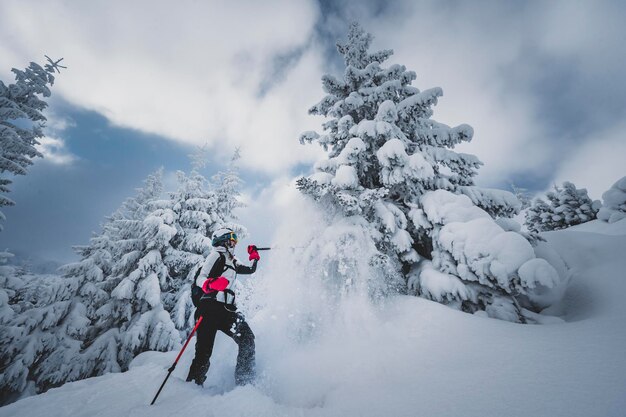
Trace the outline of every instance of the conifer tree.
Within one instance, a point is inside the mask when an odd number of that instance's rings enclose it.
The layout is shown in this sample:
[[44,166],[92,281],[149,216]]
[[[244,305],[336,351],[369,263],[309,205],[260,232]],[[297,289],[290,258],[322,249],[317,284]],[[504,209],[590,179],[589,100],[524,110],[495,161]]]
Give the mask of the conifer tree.
[[[43,67],[33,62],[25,70],[12,69],[16,82],[7,86],[0,79],[0,194],[0,207],[14,205],[14,202],[3,194],[10,191],[9,186],[12,182],[6,174],[19,175],[25,175],[34,158],[43,156],[36,148],[39,139],[44,136],[43,129],[46,119],[41,112],[48,106],[44,99],[51,96],[49,86],[53,85],[55,80],[54,73],[64,66],[59,65],[60,60],[54,62],[48,58],[49,63]],[[4,220],[4,215],[0,210],[0,220]],[[0,223],[0,231],[3,229]]]
[[[299,138],[301,142],[318,142],[328,153],[328,159],[318,162],[315,167],[316,173],[298,181],[299,190],[316,200],[327,214],[329,229],[311,244],[319,247],[317,259],[327,258],[322,266],[325,275],[349,282],[364,274],[356,272],[363,257],[377,272],[368,276],[385,276],[386,288],[380,286],[380,278],[371,280],[367,286],[377,285],[376,294],[388,291],[414,291],[419,295],[449,304],[467,311],[485,310],[489,315],[515,321],[521,321],[521,310],[513,296],[525,293],[536,284],[552,287],[558,278],[554,269],[548,264],[542,277],[526,275],[521,279],[519,269],[524,262],[535,258],[531,244],[519,233],[503,230],[491,217],[514,215],[520,208],[520,202],[509,192],[475,187],[473,179],[482,163],[473,155],[455,152],[455,146],[473,139],[473,129],[465,124],[453,127],[432,120],[433,108],[443,93],[439,87],[421,91],[411,84],[417,75],[402,65],[381,66],[392,54],[391,49],[370,53],[372,36],[353,23],[348,34],[348,42],[336,44],[346,66],[342,79],[327,74],[322,77],[323,89],[327,95],[309,110],[310,114],[325,116],[324,133],[306,132]],[[481,266],[473,254],[460,252],[463,235],[479,234],[476,223],[489,227],[494,238],[501,233],[509,246],[519,247],[525,255],[515,261],[502,259],[502,254],[486,253]],[[448,207],[449,213],[439,210],[435,200]],[[497,262],[507,267],[497,271]],[[463,223],[462,227],[452,230],[456,223]]]
[[50,358],[61,350],[78,349],[87,322],[83,305],[74,302],[73,296],[76,289],[74,281],[68,281],[54,275],[33,275],[28,274],[17,277],[23,283],[9,300],[9,306],[14,316],[0,325],[0,366],[2,370],[0,377],[0,389],[3,393],[2,403],[10,402],[18,398],[23,392],[36,393],[41,385],[54,384],[60,374],[64,374],[73,365],[55,361],[50,362]]
[[240,200],[241,193],[240,192],[242,181],[239,176],[237,163],[241,157],[239,149],[236,149],[225,171],[221,171],[212,177],[212,183],[215,190],[218,203],[218,211],[223,217],[223,222],[226,223],[231,219],[238,219],[234,213],[236,209],[244,207],[244,205]]
[[549,204],[539,198],[535,200],[534,204],[530,207],[526,214],[526,224],[529,230],[533,232],[538,232],[562,229],[578,224],[593,220],[596,218],[600,203],[599,201],[592,201],[588,196],[586,189],[577,189],[573,183],[565,181],[562,187],[555,186],[553,191],[546,194]]
[[614,223],[623,219],[626,218],[626,177],[623,177],[615,182],[610,189],[605,192],[602,196],[603,200],[603,204],[598,213],[598,219],[605,221],[609,223]]
[[173,319],[178,329],[187,332],[193,323],[193,308],[190,295],[190,285],[211,248],[211,237],[216,230],[227,226],[244,238],[247,229],[238,223],[234,210],[244,205],[239,201],[241,181],[236,164],[240,156],[237,149],[225,171],[216,173],[210,182],[201,174],[201,170],[207,163],[206,148],[200,148],[192,157],[192,170],[189,176],[182,172],[178,172],[179,189],[170,195],[178,220],[177,224],[178,232],[172,243],[173,249],[166,258],[166,262],[178,277],[171,310]]
[[[49,63],[43,67],[33,62],[24,70],[12,69],[16,82],[7,86],[0,79],[0,208],[16,204],[4,194],[10,191],[11,175],[25,175],[34,158],[43,156],[36,148],[43,133],[45,118],[41,112],[48,106],[45,99],[51,95],[49,87],[54,84],[54,72],[64,67],[48,58]],[[37,281],[34,276],[25,274],[7,263],[14,256],[7,252],[0,252],[0,389],[4,394],[0,405],[15,398],[29,386],[28,377],[28,368],[36,355],[36,349],[43,349],[42,343],[54,345],[46,340],[49,335],[45,335],[37,341],[33,340],[24,345],[28,335],[37,326],[36,318],[32,317],[29,321],[19,324],[25,317],[20,317],[23,310],[29,309],[32,303],[22,294]],[[57,310],[46,313],[42,325],[48,325],[55,320]],[[6,216],[0,210],[0,222],[4,221]],[[27,363],[23,367],[21,360],[15,360],[19,355]],[[0,223],[0,232],[4,228]]]
[[515,184],[511,183],[511,188],[514,194],[519,201],[520,201],[521,205],[520,209],[523,210],[528,209],[531,205],[531,199],[528,194],[528,190],[524,188],[517,187]]
[[536,198],[526,212],[525,217],[525,224],[529,231],[536,233],[555,229],[555,224],[553,208],[541,198]]
[[178,346],[182,336],[186,336],[193,323],[193,312],[189,292],[191,280],[209,251],[212,233],[218,228],[226,225],[245,235],[245,228],[235,222],[233,210],[241,205],[238,201],[240,180],[235,165],[237,153],[226,171],[215,175],[213,184],[200,173],[202,165],[196,157],[190,175],[179,171],[179,188],[162,200],[162,170],[150,175],[135,197],[129,199],[111,216],[107,218],[101,232],[92,238],[89,245],[75,248],[81,259],[77,262],[63,266],[63,277],[20,276],[11,266],[0,265],[0,331],[0,389],[7,394],[7,401],[11,401],[24,394],[41,392],[65,382],[127,369],[130,362],[136,355],[147,350],[167,351]]
[[96,319],[92,328],[93,343],[107,349],[114,345],[116,349],[115,362],[110,368],[125,370],[136,355],[147,350],[169,350],[179,344],[180,336],[163,305],[162,293],[167,292],[172,285],[172,278],[164,261],[165,254],[172,247],[170,242],[176,234],[176,216],[171,207],[171,201],[159,199],[163,191],[161,181],[162,169],[155,174],[149,176],[143,189],[139,190],[137,198],[130,199],[125,203],[123,216],[115,220],[116,238],[112,255],[115,260],[110,273],[101,284],[103,289],[110,294],[109,300],[96,310]]
[[81,258],[78,262],[66,265],[62,268],[64,276],[22,276],[8,300],[0,309],[4,314],[1,322],[0,361],[2,372],[0,379],[0,389],[7,394],[7,401],[13,400],[21,394],[42,392],[65,382],[123,369],[124,360],[128,361],[124,354],[120,328],[110,324],[126,311],[111,294],[115,269],[114,260],[121,248],[138,244],[132,233],[142,231],[141,225],[148,212],[145,206],[161,193],[160,171],[146,179],[146,187],[139,190],[138,196],[127,200],[122,207],[106,220],[101,232],[92,238],[89,245],[74,248]]

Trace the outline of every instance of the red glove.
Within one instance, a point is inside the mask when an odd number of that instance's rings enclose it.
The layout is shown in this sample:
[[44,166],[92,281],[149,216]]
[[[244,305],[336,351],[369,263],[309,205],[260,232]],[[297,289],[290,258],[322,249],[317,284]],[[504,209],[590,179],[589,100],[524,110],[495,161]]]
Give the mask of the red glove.
[[209,293],[215,291],[222,291],[227,288],[228,284],[229,284],[229,280],[222,276],[214,279],[207,279],[203,284],[202,289],[205,293]]
[[255,245],[249,245],[247,249],[247,250],[249,254],[249,259],[250,261],[254,260],[258,261],[260,260],[260,256]]

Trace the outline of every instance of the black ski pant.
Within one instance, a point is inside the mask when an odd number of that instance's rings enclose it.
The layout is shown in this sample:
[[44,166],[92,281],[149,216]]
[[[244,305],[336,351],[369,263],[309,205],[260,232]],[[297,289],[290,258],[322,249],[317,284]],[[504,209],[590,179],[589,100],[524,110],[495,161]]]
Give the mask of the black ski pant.
[[196,321],[201,315],[203,319],[197,330],[195,356],[190,368],[187,381],[192,381],[201,386],[206,379],[217,331],[219,330],[233,339],[238,344],[238,353],[235,374],[235,381],[237,385],[244,385],[252,382],[255,377],[255,348],[254,335],[242,314],[227,310],[224,303],[209,299],[200,301],[195,314]]

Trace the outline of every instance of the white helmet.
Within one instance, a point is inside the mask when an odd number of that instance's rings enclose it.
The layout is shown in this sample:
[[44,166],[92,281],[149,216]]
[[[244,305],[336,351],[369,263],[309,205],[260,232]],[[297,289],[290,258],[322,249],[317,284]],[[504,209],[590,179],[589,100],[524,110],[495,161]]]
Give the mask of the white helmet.
[[219,228],[213,233],[212,242],[212,246],[216,247],[217,246],[223,246],[226,242],[233,241],[236,243],[238,239],[236,233],[232,229],[228,228]]

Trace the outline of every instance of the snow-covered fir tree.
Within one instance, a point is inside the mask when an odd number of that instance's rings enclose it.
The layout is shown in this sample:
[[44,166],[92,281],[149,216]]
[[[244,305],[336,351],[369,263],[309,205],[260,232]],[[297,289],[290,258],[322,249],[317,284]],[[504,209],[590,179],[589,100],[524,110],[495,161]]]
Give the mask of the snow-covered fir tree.
[[609,223],[614,223],[623,219],[626,218],[626,177],[622,177],[612,185],[613,186],[602,195],[603,203],[597,215],[598,219],[605,221]]
[[172,247],[166,255],[166,262],[170,267],[172,274],[183,278],[176,281],[174,291],[167,296],[166,304],[173,314],[172,318],[178,329],[184,329],[188,327],[193,319],[193,304],[191,303],[190,290],[188,283],[192,280],[210,245],[210,237],[216,220],[213,216],[217,203],[214,194],[206,189],[206,179],[195,169],[188,175],[181,171],[177,173],[179,185],[177,191],[170,195],[173,204],[173,208],[178,220],[176,224],[177,232],[173,239]]
[[15,312],[9,307],[9,298],[11,294],[9,291],[16,286],[8,284],[8,280],[15,276],[15,267],[13,266],[7,265],[9,260],[15,255],[4,251],[0,253],[0,323],[5,323],[11,320]]
[[[114,221],[116,236],[112,251],[113,263],[110,274],[102,283],[102,288],[110,294],[109,300],[96,310],[96,320],[93,326],[95,336],[93,344],[102,349],[116,348],[115,355],[107,353],[106,357],[112,361],[105,370],[125,370],[136,355],[147,350],[169,350],[178,345],[182,336],[186,336],[193,325],[193,308],[189,293],[191,281],[210,249],[212,233],[218,228],[228,225],[244,232],[243,227],[233,223],[232,205],[220,206],[218,195],[221,186],[210,184],[200,171],[203,165],[201,151],[193,156],[192,170],[188,175],[178,171],[178,189],[162,200],[161,172],[149,177],[137,198],[128,200],[124,208],[124,215]],[[234,187],[232,195],[238,196],[238,190]]]
[[[0,194],[0,207],[14,205],[13,201],[3,194],[10,191],[9,186],[12,182],[8,175],[23,175],[27,173],[27,169],[33,163],[32,159],[43,156],[36,148],[39,139],[44,136],[43,130],[46,119],[41,112],[48,106],[44,99],[52,95],[49,87],[53,85],[55,80],[54,73],[63,67],[59,65],[60,61],[54,62],[48,58],[49,63],[42,67],[35,63],[31,63],[25,70],[11,69],[15,76],[15,83],[6,85],[0,80]],[[0,221],[4,219],[4,215],[0,210]]]
[[118,329],[107,328],[103,313],[111,299],[110,277],[113,272],[114,258],[123,242],[132,229],[133,220],[146,216],[144,205],[161,193],[160,172],[147,178],[145,189],[140,189],[137,197],[129,199],[111,217],[107,218],[101,232],[92,238],[89,245],[74,248],[81,258],[78,262],[63,266],[64,276],[26,276],[21,278],[19,288],[8,301],[12,317],[2,322],[0,345],[1,370],[0,389],[7,394],[7,402],[22,394],[30,394],[43,391],[66,382],[121,369],[118,362],[120,338]]
[[[417,74],[397,64],[386,67],[382,65],[392,54],[391,50],[369,52],[372,36],[353,23],[348,34],[348,41],[337,45],[346,67],[342,78],[326,75],[322,77],[323,89],[327,95],[308,111],[312,114],[325,116],[324,133],[306,132],[300,137],[301,143],[317,141],[328,153],[328,158],[316,164],[316,173],[298,181],[299,189],[316,200],[327,213],[329,228],[311,245],[319,247],[316,257],[323,263],[324,274],[347,283],[360,276],[357,267],[365,257],[376,272],[367,284],[376,294],[392,290],[407,291],[471,312],[483,309],[491,316],[514,321],[524,321],[518,299],[528,308],[537,308],[528,297],[536,287],[554,287],[560,278],[557,273],[546,260],[536,258],[532,245],[518,231],[502,229],[492,217],[514,215],[520,208],[520,202],[510,192],[477,188],[473,179],[481,163],[476,156],[455,151],[454,146],[472,140],[474,130],[466,124],[453,127],[432,120],[433,107],[442,95],[440,87],[422,91],[411,85]],[[481,238],[483,231],[488,229],[488,240]]]
[[102,374],[125,370],[136,355],[147,350],[168,351],[178,346],[182,336],[186,336],[193,323],[192,308],[189,292],[191,280],[210,248],[210,237],[215,230],[226,225],[245,235],[245,228],[237,223],[232,210],[242,204],[238,202],[240,180],[235,166],[236,154],[226,172],[215,175],[215,184],[209,182],[200,172],[201,165],[195,163],[190,174],[178,172],[179,188],[167,198],[162,198],[162,170],[150,175],[135,197],[127,199],[120,209],[106,219],[101,232],[92,238],[89,245],[75,248],[81,259],[62,268],[64,275],[59,277],[18,276],[14,267],[0,265],[0,277],[4,288],[18,288],[14,291],[0,290],[0,365],[0,389],[7,394],[7,402],[21,395],[41,392],[65,382]]
[[536,198],[528,209],[525,214],[525,224],[529,231],[536,233],[547,230],[555,230],[555,224],[553,208],[541,198]]
[[173,275],[178,277],[174,284],[175,288],[172,292],[166,295],[165,304],[179,330],[186,331],[193,325],[193,307],[190,295],[190,284],[211,247],[211,236],[218,228],[228,227],[234,230],[242,237],[246,235],[246,229],[236,222],[235,209],[243,206],[239,199],[241,182],[236,165],[240,153],[236,151],[226,171],[217,173],[210,182],[200,173],[207,161],[206,148],[201,148],[192,157],[192,170],[189,175],[181,171],[177,172],[179,185],[177,191],[171,194],[172,206],[177,218],[177,233],[172,242],[172,249],[166,254],[165,261]]
[[525,218],[525,223],[528,229],[533,232],[538,232],[562,229],[578,224],[593,220],[596,218],[600,205],[600,201],[592,201],[589,197],[586,189],[577,189],[573,183],[565,181],[562,187],[555,186],[553,190],[546,194],[549,204],[540,198],[535,199],[531,207],[527,210]]
[[64,279],[56,275],[33,275],[27,274],[17,277],[23,283],[8,302],[14,316],[0,326],[0,360],[2,372],[0,376],[0,389],[3,393],[2,403],[16,400],[20,395],[41,392],[41,387],[55,386],[66,379],[76,379],[81,376],[76,374],[77,368],[72,361],[80,359],[69,354],[63,357],[64,361],[59,361],[58,355],[63,352],[78,352],[86,329],[89,322],[83,305],[75,300],[76,281]]
[[511,188],[514,194],[519,201],[520,201],[521,205],[520,210],[524,210],[530,207],[532,203],[531,199],[528,194],[528,190],[524,188],[521,188],[512,183],[511,184]]
[[168,350],[179,344],[180,336],[163,305],[161,290],[166,291],[172,287],[172,279],[163,259],[165,253],[172,247],[170,242],[176,233],[176,216],[171,207],[171,201],[161,199],[162,189],[161,177],[163,172],[159,170],[156,174],[149,176],[136,198],[130,199],[125,203],[123,215],[116,219],[113,227],[116,231],[112,254],[114,261],[110,273],[101,284],[102,289],[111,295],[96,311],[96,319],[92,327],[93,343],[87,342],[90,347],[94,344],[103,349],[115,348],[115,354],[106,354],[115,361],[108,366],[112,370],[120,369],[125,370],[132,359],[138,354],[147,350]]
[[217,209],[216,213],[221,217],[217,220],[224,226],[230,228],[235,231],[242,237],[247,236],[247,231],[244,226],[235,222],[238,219],[234,211],[245,206],[241,201],[241,194],[240,190],[243,182],[239,176],[239,169],[237,163],[241,157],[239,149],[236,149],[225,171],[220,171],[211,178],[211,183],[216,195],[217,201]]

